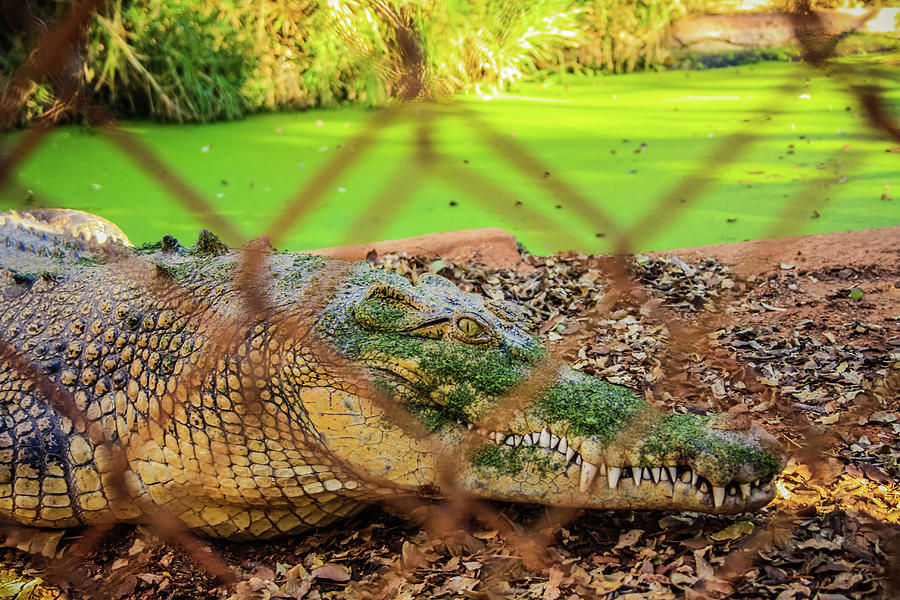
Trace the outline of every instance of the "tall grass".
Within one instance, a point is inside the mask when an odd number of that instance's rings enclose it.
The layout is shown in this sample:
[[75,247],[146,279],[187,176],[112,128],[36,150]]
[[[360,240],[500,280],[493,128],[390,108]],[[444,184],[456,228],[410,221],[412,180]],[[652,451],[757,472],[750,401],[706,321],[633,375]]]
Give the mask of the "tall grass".
[[619,73],[631,71],[639,67],[650,68],[661,66],[668,58],[668,34],[670,23],[685,14],[685,6],[678,0],[582,0],[581,37],[585,40],[574,52],[574,63],[583,68]]
[[570,0],[496,0],[490,1],[448,0],[415,10],[413,22],[421,38],[429,77],[434,93],[444,94],[465,88],[473,88],[480,92],[494,92],[541,70],[563,68],[565,60],[563,51],[579,46],[579,13],[584,12]]
[[145,0],[126,4],[121,0],[112,0],[96,16],[89,30],[86,43],[86,78],[96,97],[126,114],[137,116],[150,115],[168,120],[187,121],[202,121],[239,118],[250,107],[240,91],[255,65],[252,41],[243,30],[237,3],[230,0],[219,2],[180,0]]
[[[95,17],[83,41],[84,79],[93,101],[103,103],[119,114],[179,121],[201,121],[236,118],[253,111],[335,105],[346,102],[381,106],[402,93],[411,76],[421,77],[421,93],[438,96],[466,89],[489,93],[539,73],[577,69],[618,72],[661,65],[667,59],[666,36],[670,22],[685,12],[681,0],[109,0]],[[27,57],[35,38],[21,38],[13,31],[0,31],[0,85]],[[52,82],[39,80],[29,92],[23,119],[37,118],[52,102]],[[61,5],[55,0],[33,0],[45,20],[54,17]],[[402,33],[410,33],[419,46],[411,50]]]

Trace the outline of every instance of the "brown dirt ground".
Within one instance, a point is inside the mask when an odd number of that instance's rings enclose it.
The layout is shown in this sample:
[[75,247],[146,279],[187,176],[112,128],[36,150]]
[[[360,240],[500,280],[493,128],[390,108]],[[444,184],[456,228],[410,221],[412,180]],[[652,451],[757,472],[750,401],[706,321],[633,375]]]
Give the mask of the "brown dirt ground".
[[484,229],[465,230],[423,235],[415,237],[364,244],[307,250],[312,254],[353,261],[364,260],[373,252],[378,255],[405,253],[411,256],[441,257],[460,262],[473,262],[495,269],[512,269],[524,265],[515,237],[505,230],[498,228],[482,228]]
[[408,512],[395,506],[374,507],[338,526],[289,539],[255,543],[202,542],[241,583],[227,585],[207,574],[200,550],[185,551],[160,541],[142,527],[118,525],[86,556],[49,561],[14,550],[0,551],[1,562],[21,573],[46,574],[72,598],[86,597],[93,586],[101,596],[121,599],[275,598],[621,598],[626,600],[712,597],[840,600],[897,597],[900,505],[900,227],[684,249],[624,261],[640,283],[633,289],[614,294],[609,261],[574,254],[524,258],[528,273],[465,266],[466,248],[479,247],[478,261],[490,264],[491,257],[469,233],[439,251],[442,259],[380,259],[404,273],[438,270],[469,290],[496,291],[533,307],[532,324],[544,339],[578,367],[640,389],[657,403],[750,414],[780,436],[793,453],[773,504],[757,514],[728,517],[690,513],[592,511],[561,515],[540,507],[494,504],[456,510],[437,502]]

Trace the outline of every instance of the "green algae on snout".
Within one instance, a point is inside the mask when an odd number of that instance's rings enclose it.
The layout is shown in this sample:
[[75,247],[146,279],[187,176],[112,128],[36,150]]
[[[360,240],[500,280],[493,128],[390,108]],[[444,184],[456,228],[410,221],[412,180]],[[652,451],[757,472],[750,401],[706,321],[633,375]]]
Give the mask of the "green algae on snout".
[[590,376],[582,376],[580,380],[555,385],[539,398],[531,409],[532,414],[541,420],[553,423],[567,423],[569,435],[593,437],[599,444],[609,444],[622,430],[625,425],[635,417],[648,409],[648,405],[640,398],[627,389]]
[[328,260],[324,257],[316,255],[304,254],[298,254],[294,258],[291,264],[286,270],[287,273],[278,279],[278,285],[287,290],[292,290],[310,285],[313,274],[323,268]]
[[89,267],[104,265],[109,261],[107,259],[97,258],[83,256],[79,256],[75,261],[75,264],[79,266],[91,266]]
[[[460,422],[472,423],[494,406],[527,376],[530,369],[546,355],[546,350],[518,330],[512,331],[508,344],[502,324],[496,326],[500,339],[497,346],[465,344],[439,329],[442,322],[447,330],[453,327],[453,310],[482,313],[486,320],[493,318],[480,301],[461,302],[455,295],[456,304],[426,295],[423,301],[430,303],[422,310],[411,304],[386,298],[365,298],[372,284],[394,285],[400,290],[410,290],[410,284],[395,275],[371,268],[357,268],[350,278],[359,291],[356,297],[325,309],[317,327],[320,336],[333,342],[345,357],[364,360],[366,365],[382,374],[389,373],[387,384],[393,384],[389,393],[402,402],[432,431]],[[416,330],[419,323],[432,326],[428,334],[421,334]],[[448,287],[447,294],[459,294],[455,287]],[[428,312],[428,306],[441,310]],[[433,319],[437,313],[444,321]],[[396,378],[407,380],[400,385]]]
[[443,408],[448,417],[466,421],[469,420],[467,412],[478,400],[477,394],[467,382],[461,382],[444,394],[442,399],[443,403]]
[[671,414],[664,417],[645,439],[641,449],[641,459],[644,464],[660,464],[664,457],[680,456],[689,459],[693,459],[703,456],[706,463],[716,466],[720,472],[733,472],[741,466],[752,469],[756,478],[767,477],[776,473],[780,468],[780,458],[765,450],[727,439],[727,433],[710,427],[710,417],[691,414]]
[[234,260],[216,260],[208,256],[197,256],[175,262],[167,262],[160,260],[153,261],[158,270],[178,282],[200,281],[221,282],[229,281],[234,277],[236,266]]
[[526,371],[526,366],[499,349],[486,350],[461,346],[448,342],[385,334],[368,337],[361,346],[361,353],[368,356],[380,355],[392,359],[403,359],[415,361],[418,371],[430,385],[423,384],[415,390],[417,398],[423,399],[428,408],[420,406],[417,414],[426,418],[426,424],[432,431],[446,424],[454,424],[458,421],[475,422],[483,412],[487,411],[522,380]]
[[401,328],[405,325],[404,320],[408,316],[409,311],[396,303],[373,300],[365,300],[356,305],[354,309],[354,314],[358,322],[363,322],[376,331],[389,331],[393,329]]
[[433,344],[422,344],[418,349],[421,353],[419,363],[420,370],[427,376],[436,380],[467,381],[475,391],[490,396],[499,396],[509,391],[523,378],[525,365],[517,364],[508,352],[496,348],[488,350],[438,342]]
[[217,256],[227,254],[229,250],[228,246],[221,241],[216,235],[204,229],[199,232],[198,239],[195,245],[185,252],[190,255],[198,255]]
[[555,458],[559,463],[559,458],[552,453],[533,447],[517,446],[519,447],[486,445],[473,452],[470,461],[472,466],[483,475],[487,475],[499,473],[514,476],[519,475],[526,467],[540,476],[545,476],[549,473],[557,471],[553,463]]

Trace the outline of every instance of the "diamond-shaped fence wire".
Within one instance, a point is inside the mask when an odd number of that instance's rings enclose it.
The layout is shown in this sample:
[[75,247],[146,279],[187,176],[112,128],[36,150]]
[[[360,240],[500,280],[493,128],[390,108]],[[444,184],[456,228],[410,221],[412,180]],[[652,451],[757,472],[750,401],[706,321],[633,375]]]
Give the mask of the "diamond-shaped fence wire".
[[[414,32],[397,20],[397,36],[405,48],[394,105],[373,113],[364,127],[294,195],[285,199],[283,211],[249,243],[244,229],[188,184],[161,156],[90,101],[76,83],[58,86],[60,97],[183,206],[231,247],[243,247],[236,276],[239,312],[209,314],[203,297],[159,275],[158,268],[127,252],[108,264],[119,274],[137,282],[151,302],[164,301],[201,320],[208,337],[189,370],[182,372],[177,394],[165,389],[147,410],[146,422],[124,441],[91,424],[99,419],[78,395],[0,336],[0,353],[5,369],[19,373],[43,404],[81,432],[87,432],[105,466],[101,472],[114,509],[126,521],[140,514],[146,528],[196,569],[198,575],[244,597],[266,597],[265,576],[252,583],[252,565],[236,573],[221,545],[216,550],[180,522],[176,502],[154,505],[134,496],[128,484],[130,461],[155,443],[165,447],[165,432],[175,430],[184,403],[203,402],[201,384],[213,376],[239,375],[236,357],[247,350],[247,336],[266,334],[270,344],[287,346],[307,356],[327,374],[365,397],[406,432],[428,447],[429,432],[386,392],[371,383],[363,372],[317,340],[313,330],[321,308],[350,274],[350,267],[340,262],[322,271],[295,311],[286,314],[271,304],[266,274],[276,247],[309,215],[316,202],[368,153],[377,151],[380,135],[399,123],[411,123],[417,133],[405,163],[398,164],[360,213],[348,215],[348,240],[362,232],[377,239],[381,227],[399,214],[422,183],[434,177],[490,211],[515,202],[502,186],[449,160],[434,134],[436,123],[450,119],[476,132],[484,144],[525,177],[546,171],[544,165],[511,136],[500,133],[471,110],[449,100],[428,98],[428,77]],[[582,195],[563,175],[551,178],[534,193],[539,202],[566,204],[575,216],[613,239],[614,257],[587,259],[585,271],[607,282],[594,305],[582,313],[582,328],[606,321],[613,307],[624,314],[637,314],[667,334],[666,348],[659,348],[657,385],[645,386],[650,396],[665,382],[673,395],[697,396],[685,374],[693,361],[710,361],[740,389],[760,390],[759,375],[740,354],[723,353],[715,346],[716,320],[700,318],[688,325],[648,294],[628,252],[667,226],[713,182],[712,174],[738,159],[754,141],[759,123],[780,110],[785,97],[796,92],[797,81],[785,81],[772,102],[735,133],[721,139],[677,185],[661,194],[652,209],[628,229],[619,226],[600,204]],[[388,509],[420,524],[430,540],[451,539],[468,530],[502,538],[510,552],[528,568],[548,575],[534,597],[557,598],[562,580],[578,576],[552,543],[577,514],[571,509],[550,509],[528,527],[510,521],[500,508],[462,494],[455,485],[458,456],[440,456],[442,503],[394,493],[393,485],[336,456],[327,456],[305,431],[267,423],[266,403],[273,400],[251,385],[242,388],[243,426],[260,429],[289,455],[317,457],[317,484],[327,488],[334,480],[376,491]],[[23,99],[26,83],[33,74],[48,73],[63,81],[67,65],[98,2],[73,3],[65,17],[50,26],[27,64],[11,80],[0,100],[0,123],[8,126]],[[812,14],[795,15],[795,32],[812,67],[824,69],[860,102],[872,127],[900,144],[899,120],[875,88],[851,66],[837,66],[828,60],[834,47]],[[725,562],[711,565],[695,552],[695,567],[705,573],[686,598],[721,594],[768,560],[763,551],[775,539],[784,539],[809,516],[782,510],[729,553]],[[71,597],[122,597],[123,576],[97,582],[79,566],[102,546],[127,557],[129,551],[110,542],[114,524],[103,522],[79,531],[56,560],[42,563],[46,580],[68,590]],[[414,581],[430,550],[420,538],[416,545],[404,540],[401,558],[353,592],[359,597],[394,597],[401,581]],[[765,404],[810,437],[798,452],[798,461],[815,466],[827,441],[807,424],[806,413],[772,386],[757,392]],[[36,121],[0,157],[0,185],[14,185],[14,168],[42,144],[53,125],[46,119]],[[560,360],[552,355],[480,425],[504,421],[543,388]],[[816,181],[809,181],[784,202],[784,218],[771,225],[771,237],[795,235],[793,214],[811,214],[824,202]],[[60,536],[7,524],[6,542],[34,553],[55,552]],[[481,587],[466,597],[510,596],[509,575],[497,566],[481,571]],[[841,436],[875,400],[860,397],[829,435]],[[898,384],[895,370],[872,384],[873,396],[896,399]],[[583,590],[597,598],[617,597],[622,580],[608,579]],[[215,478],[215,464],[208,458],[197,457],[202,475]],[[315,510],[340,516],[357,510],[349,504]],[[473,289],[472,274],[459,265],[455,278]],[[429,265],[407,260],[406,269],[422,274]],[[541,213],[525,206],[525,219],[541,223]],[[563,227],[547,220],[550,235],[567,236]],[[805,483],[812,486],[829,475],[812,472]],[[211,509],[210,520],[237,518]],[[477,440],[473,436],[458,447],[463,455]],[[250,503],[266,513],[266,498],[257,498]],[[575,355],[563,339],[556,353]],[[192,597],[181,591],[165,597]],[[329,578],[341,581],[340,571]]]

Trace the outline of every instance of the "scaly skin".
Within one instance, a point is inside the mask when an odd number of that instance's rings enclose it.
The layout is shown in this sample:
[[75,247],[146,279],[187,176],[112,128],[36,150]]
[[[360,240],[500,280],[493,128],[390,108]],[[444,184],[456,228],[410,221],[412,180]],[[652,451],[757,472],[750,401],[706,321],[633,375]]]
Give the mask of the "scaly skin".
[[[442,277],[425,275],[414,284],[388,271],[295,253],[269,253],[255,272],[242,273],[241,258],[208,235],[188,251],[169,238],[161,248],[134,250],[115,226],[76,212],[44,211],[0,216],[0,263],[4,268],[0,338],[9,347],[0,356],[0,515],[34,526],[66,527],[113,519],[140,521],[161,508],[201,534],[232,539],[263,538],[325,525],[359,510],[366,503],[399,493],[466,493],[486,498],[602,509],[641,508],[731,513],[758,509],[773,497],[772,481],[784,464],[784,453],[773,437],[757,427],[721,417],[662,414],[628,391],[547,360],[545,348],[520,328],[515,307],[463,292]],[[79,420],[48,396],[47,382],[66,392],[87,420]],[[442,475],[442,468],[455,473],[455,484]],[[25,372],[23,357],[38,374]],[[77,235],[87,227],[94,236]]]

